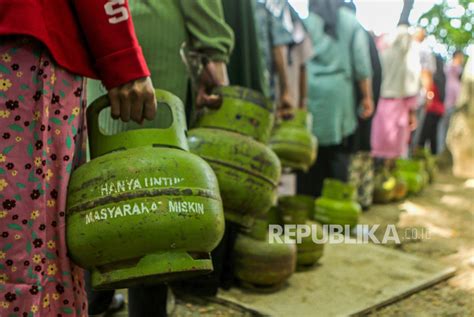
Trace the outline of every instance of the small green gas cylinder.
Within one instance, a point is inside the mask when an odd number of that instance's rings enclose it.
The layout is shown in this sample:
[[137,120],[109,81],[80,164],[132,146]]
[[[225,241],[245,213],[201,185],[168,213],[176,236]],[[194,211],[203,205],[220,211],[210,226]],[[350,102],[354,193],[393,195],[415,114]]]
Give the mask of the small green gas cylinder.
[[420,148],[416,149],[413,156],[415,160],[423,161],[425,165],[425,169],[429,177],[429,183],[433,183],[435,179],[437,171],[436,159],[435,158],[431,153],[429,149],[425,148]]
[[316,263],[321,257],[323,253],[324,244],[314,242],[313,237],[320,241],[323,235],[323,228],[315,222],[307,219],[309,219],[313,217],[315,206],[315,200],[313,197],[304,195],[298,195],[294,196],[284,196],[279,198],[278,205],[278,209],[282,224],[306,225],[309,230],[309,235],[302,238],[301,243],[297,243],[297,264],[298,268],[310,266]]
[[279,121],[276,125],[269,143],[272,149],[280,159],[283,167],[298,170],[307,171],[315,162],[317,154],[317,138],[311,133],[312,121],[312,115],[305,110],[297,110],[291,119]]
[[[297,264],[299,268],[304,267],[311,266],[318,262],[321,257],[322,257],[324,249],[324,243],[320,242],[323,237],[323,227],[319,224],[313,221],[308,220],[305,224],[309,227],[311,231],[311,235],[303,238],[300,244],[297,244]],[[316,242],[314,238],[318,239]]]
[[322,196],[316,200],[315,214],[314,219],[323,224],[349,225],[352,227],[357,225],[359,216],[361,212],[361,206],[357,203],[356,196],[356,191],[353,185],[349,184],[333,179],[326,179],[324,182]]
[[395,187],[393,200],[395,201],[399,201],[403,199],[407,196],[408,192],[408,185],[406,181],[406,180],[401,177],[396,177],[396,185]]
[[223,101],[220,109],[205,109],[205,113],[198,119],[197,127],[203,128],[218,129],[235,132],[242,135],[248,136],[260,142],[267,143],[270,136],[274,121],[274,106],[263,95],[256,91],[238,86],[228,86],[216,88],[215,93],[221,95]]
[[280,162],[274,153],[265,145],[245,136],[230,131],[202,128],[189,131],[188,141],[191,151],[203,158],[210,164],[217,176],[224,205],[226,219],[240,224],[246,227],[251,226],[253,219],[263,212],[267,212],[272,205],[276,203],[277,195],[276,191],[281,172]]
[[374,180],[374,191],[373,198],[375,203],[381,204],[385,204],[390,202],[394,199],[396,186],[397,184],[397,180],[393,175],[392,177],[391,172],[384,168],[377,171]]
[[420,192],[427,185],[429,181],[429,176],[425,168],[425,164],[423,161],[415,160],[410,160],[400,159],[396,161],[395,176],[403,180],[407,183],[408,187],[408,192],[411,194],[416,194]]
[[297,195],[293,196],[283,196],[279,198],[278,203],[278,209],[280,214],[281,220],[283,224],[304,224],[308,219],[312,218],[314,210],[315,203],[315,199],[313,197],[304,195]]
[[[297,253],[295,242],[282,243],[276,242],[271,244],[268,239],[268,235],[260,236],[265,231],[260,229],[258,230],[253,230],[250,235],[240,234],[236,240],[233,257],[234,265],[234,273],[236,277],[244,286],[252,288],[254,290],[266,291],[279,289],[284,282],[295,272]],[[257,221],[256,226],[262,225]]]
[[199,121],[198,128],[191,130],[188,135],[188,141],[191,151],[203,158],[209,163],[217,175],[224,206],[226,219],[249,228],[259,215],[268,211],[270,207],[276,203],[277,195],[277,188],[281,173],[281,164],[275,153],[263,143],[256,140],[265,140],[273,122],[267,115],[272,113],[271,107],[263,96],[248,89],[237,87],[224,87],[217,91],[224,95],[224,102],[220,110],[211,110],[205,113]]
[[164,91],[157,90],[157,128],[132,130],[112,135],[105,135],[98,123],[99,113],[110,105],[107,96],[98,99],[87,109],[91,160],[73,172],[69,185],[67,207],[67,243],[70,256],[79,265],[91,271],[93,287],[97,289],[120,288],[165,281],[175,278],[183,278],[212,271],[212,264],[209,253],[216,247],[223,235],[224,229],[223,207],[216,176],[211,168],[204,160],[188,151],[183,104],[178,98]]

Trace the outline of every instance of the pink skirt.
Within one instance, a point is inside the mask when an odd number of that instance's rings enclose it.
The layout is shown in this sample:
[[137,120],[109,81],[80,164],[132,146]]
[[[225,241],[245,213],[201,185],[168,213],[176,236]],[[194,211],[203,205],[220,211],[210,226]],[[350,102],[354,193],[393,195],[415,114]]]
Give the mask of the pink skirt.
[[380,158],[392,159],[402,157],[408,153],[410,137],[409,116],[409,111],[415,109],[419,98],[415,97],[388,99],[381,98],[378,104],[376,112],[372,124],[371,140],[372,152],[372,156]]
[[35,40],[19,37],[1,38],[0,47],[0,316],[32,317],[87,316],[87,307],[82,270],[73,264],[67,256],[65,217],[67,187],[70,174],[74,167],[86,157],[81,155],[85,139],[83,138],[84,124],[83,116],[85,105],[83,79],[68,72],[56,65],[44,47]]

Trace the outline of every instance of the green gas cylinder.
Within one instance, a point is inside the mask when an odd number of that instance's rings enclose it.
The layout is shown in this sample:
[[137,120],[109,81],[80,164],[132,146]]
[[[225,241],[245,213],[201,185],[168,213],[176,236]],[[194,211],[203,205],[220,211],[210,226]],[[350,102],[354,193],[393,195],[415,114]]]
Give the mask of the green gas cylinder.
[[99,113],[110,105],[106,96],[97,99],[87,110],[90,147],[92,160],[73,172],[69,185],[67,207],[67,241],[69,254],[76,263],[92,272],[92,284],[95,289],[122,288],[212,272],[212,264],[209,254],[218,244],[224,233],[224,215],[217,179],[211,168],[203,159],[189,152],[186,140],[186,127],[182,102],[178,98],[164,91],[156,90],[158,119],[157,128],[133,130],[112,135],[105,135],[98,123]]
[[323,253],[324,244],[316,243],[312,240],[315,236],[319,242],[322,238],[322,226],[313,221],[307,220],[313,217],[315,206],[315,200],[313,197],[304,195],[297,195],[295,196],[284,196],[279,198],[278,205],[278,210],[280,215],[281,223],[286,224],[305,225],[310,231],[310,235],[302,238],[301,243],[297,243],[297,264],[298,268],[314,265],[321,257]]
[[384,168],[376,172],[374,180],[374,189],[373,198],[375,203],[381,204],[385,204],[390,202],[394,199],[396,186],[397,184],[397,180],[388,170]]
[[263,239],[257,239],[251,236],[244,234],[240,234],[236,240],[233,257],[233,261],[234,273],[237,279],[245,286],[250,287],[255,290],[265,291],[278,289],[295,271],[297,250],[294,242],[288,243],[270,243],[267,238]]
[[429,181],[429,176],[425,169],[425,165],[423,161],[415,160],[400,159],[396,161],[395,176],[403,180],[407,183],[408,187],[408,192],[411,194],[416,194],[420,192],[427,185]]
[[315,203],[315,199],[313,197],[304,195],[297,195],[293,196],[283,196],[279,198],[278,203],[278,208],[280,215],[282,224],[304,224],[307,220],[312,218],[314,210]]
[[276,125],[269,143],[272,149],[280,159],[283,167],[298,170],[306,171],[315,163],[317,152],[317,138],[311,133],[312,121],[312,115],[305,110],[297,110],[291,119],[279,121]]
[[418,160],[423,162],[425,166],[425,169],[428,175],[429,179],[429,183],[433,183],[435,179],[437,171],[436,159],[435,158],[431,153],[429,149],[425,148],[419,148],[414,151],[414,155],[413,156],[415,160]]
[[263,95],[256,91],[238,86],[229,86],[225,87],[219,87],[214,92],[222,96],[222,106],[218,109],[205,109],[205,113],[201,115],[196,127],[218,129],[235,132],[252,138],[260,142],[267,143],[270,136],[274,120],[274,106]]
[[[302,268],[306,267],[311,266],[318,262],[321,257],[322,257],[324,249],[324,244],[321,242],[315,243],[318,241],[321,241],[323,237],[323,227],[319,224],[313,221],[308,220],[305,224],[309,227],[311,231],[311,235],[307,237],[303,237],[300,244],[297,244],[297,264],[298,268]],[[314,241],[313,237],[317,238],[316,242]]]
[[359,216],[361,212],[361,207],[357,202],[355,186],[333,179],[326,179],[324,182],[322,196],[316,200],[315,213],[314,219],[323,224],[351,225],[351,227],[357,225]]
[[408,192],[408,185],[405,179],[401,177],[396,177],[396,183],[394,191],[393,200],[395,201],[399,201],[403,199],[407,196]]
[[281,214],[277,206],[272,206],[266,215],[267,222],[270,224],[282,224],[281,218]]
[[273,107],[262,95],[249,89],[233,86],[235,87],[222,87],[217,90],[223,97],[223,106],[217,110],[209,110],[199,119],[197,127],[189,132],[188,141],[191,151],[206,160],[214,170],[218,179],[224,206],[226,219],[246,227],[250,227],[255,218],[268,211],[270,207],[276,203],[277,195],[277,188],[281,173],[281,164],[275,153],[263,143],[269,136],[273,123]]
[[275,154],[265,145],[247,136],[224,130],[204,128],[190,130],[188,140],[191,151],[203,158],[210,164],[217,176],[224,205],[226,219],[240,224],[246,227],[251,226],[253,219],[261,213],[267,212],[271,206],[275,204],[277,197],[277,187],[281,172],[280,162]]

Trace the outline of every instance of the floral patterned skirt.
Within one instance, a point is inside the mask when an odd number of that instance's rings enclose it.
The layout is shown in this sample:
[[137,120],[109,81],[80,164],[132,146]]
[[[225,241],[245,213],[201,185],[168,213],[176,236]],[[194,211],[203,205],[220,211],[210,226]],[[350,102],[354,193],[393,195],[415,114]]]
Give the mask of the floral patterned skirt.
[[55,64],[45,47],[33,39],[21,37],[3,37],[0,42],[0,228],[0,316],[17,317],[45,316],[49,317],[72,316],[87,316],[87,307],[82,270],[71,263],[67,255],[65,232],[65,212],[67,187],[71,171],[83,158],[84,141],[82,137],[84,129],[84,112],[85,104],[83,79],[68,72]]

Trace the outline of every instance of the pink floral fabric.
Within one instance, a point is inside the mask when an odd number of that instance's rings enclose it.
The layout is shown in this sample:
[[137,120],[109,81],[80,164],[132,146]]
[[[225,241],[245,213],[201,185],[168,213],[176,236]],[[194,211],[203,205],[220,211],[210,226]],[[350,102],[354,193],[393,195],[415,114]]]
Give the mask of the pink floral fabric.
[[65,212],[67,187],[71,171],[82,159],[84,122],[83,115],[85,104],[82,78],[69,73],[56,65],[44,47],[33,39],[14,37],[2,39],[0,43],[0,270],[0,316],[11,317],[40,317],[87,316],[87,307],[82,270],[73,265],[67,255],[65,235]]

